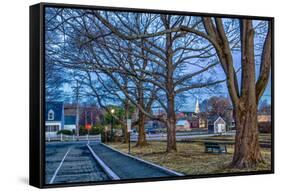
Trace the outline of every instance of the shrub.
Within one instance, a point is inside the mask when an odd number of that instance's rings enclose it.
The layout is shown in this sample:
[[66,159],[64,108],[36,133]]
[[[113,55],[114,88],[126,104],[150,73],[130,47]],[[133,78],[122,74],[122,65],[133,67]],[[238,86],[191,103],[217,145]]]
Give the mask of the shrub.
[[64,129],[59,131],[58,130],[57,134],[69,135],[73,135],[73,132],[70,130]]
[[[94,125],[94,127],[93,125],[89,131],[90,136],[91,135],[95,135],[100,134],[104,131],[104,126],[102,125]],[[79,134],[82,135],[86,135],[88,134],[88,130],[84,127],[86,126],[80,126],[79,130]]]

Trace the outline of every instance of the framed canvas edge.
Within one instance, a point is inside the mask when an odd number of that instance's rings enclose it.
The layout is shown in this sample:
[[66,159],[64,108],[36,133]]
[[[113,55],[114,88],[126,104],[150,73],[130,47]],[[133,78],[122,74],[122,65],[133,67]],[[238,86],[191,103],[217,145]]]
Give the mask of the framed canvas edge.
[[[274,103],[274,90],[275,86],[274,79],[275,74],[274,65],[274,17],[262,16],[242,15],[228,14],[208,13],[192,12],[169,10],[143,9],[138,8],[118,7],[87,5],[52,3],[38,3],[40,4],[31,5],[30,8],[35,6],[39,7],[40,14],[39,39],[40,43],[39,58],[39,67],[40,77],[38,81],[40,87],[38,89],[34,88],[36,92],[32,92],[32,88],[30,87],[30,102],[32,102],[32,97],[38,95],[40,98],[39,108],[40,128],[38,136],[40,137],[38,144],[37,152],[31,152],[31,144],[30,147],[30,160],[34,154],[38,154],[40,159],[39,164],[39,183],[33,184],[30,176],[29,184],[39,188],[47,188],[68,187],[77,186],[100,185],[146,182],[177,180],[182,180],[202,178],[216,178],[240,176],[274,174],[275,163],[274,156],[275,149],[274,144],[274,137],[275,139],[274,130],[275,126],[274,121],[275,112]],[[53,184],[45,184],[45,142],[44,123],[45,117],[44,113],[45,103],[45,77],[44,70],[45,62],[44,58],[45,54],[45,49],[44,42],[45,44],[44,23],[44,14],[45,7],[71,8],[78,9],[91,9],[113,11],[140,12],[144,13],[146,12],[179,15],[202,16],[232,18],[244,19],[261,20],[266,20],[271,22],[272,32],[272,45],[271,82],[271,109],[272,115],[271,126],[272,124],[271,133],[271,170],[261,171],[240,172],[213,174],[190,175],[179,177],[152,178],[140,179],[127,179],[111,181],[88,182]],[[30,79],[35,71],[31,68],[32,64],[31,59],[30,61]],[[39,53],[30,48],[30,59],[33,53]],[[30,171],[34,166],[29,159]],[[32,117],[33,113],[30,113],[30,124],[33,119]],[[33,24],[30,21],[30,31]],[[33,38],[30,35],[30,44]],[[30,144],[32,138],[30,132]],[[30,131],[32,131],[32,127],[30,125]],[[31,80],[29,85],[32,86]],[[30,104],[30,111],[32,106]]]

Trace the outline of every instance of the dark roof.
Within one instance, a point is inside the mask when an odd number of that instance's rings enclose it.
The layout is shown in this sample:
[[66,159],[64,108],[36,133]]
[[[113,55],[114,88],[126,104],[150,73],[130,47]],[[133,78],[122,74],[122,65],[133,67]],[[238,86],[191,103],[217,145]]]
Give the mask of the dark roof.
[[54,112],[54,120],[52,121],[61,121],[63,116],[63,102],[46,102],[45,107],[45,120],[48,121],[48,112],[51,110],[55,111]]
[[186,114],[187,115],[192,115],[196,113],[192,111],[183,111],[182,113]]
[[64,117],[65,123],[65,125],[72,125],[76,124],[76,116],[66,116]]
[[225,122],[225,119],[219,115],[216,114],[216,115],[209,116],[208,119],[208,123],[211,124],[213,124],[220,116]]

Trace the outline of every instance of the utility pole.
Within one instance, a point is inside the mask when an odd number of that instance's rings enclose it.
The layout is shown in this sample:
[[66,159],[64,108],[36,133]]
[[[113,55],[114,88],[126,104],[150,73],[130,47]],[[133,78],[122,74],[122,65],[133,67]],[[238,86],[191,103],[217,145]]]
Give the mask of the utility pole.
[[79,137],[79,83],[77,79],[76,82],[75,92],[76,100],[76,131],[77,141]]

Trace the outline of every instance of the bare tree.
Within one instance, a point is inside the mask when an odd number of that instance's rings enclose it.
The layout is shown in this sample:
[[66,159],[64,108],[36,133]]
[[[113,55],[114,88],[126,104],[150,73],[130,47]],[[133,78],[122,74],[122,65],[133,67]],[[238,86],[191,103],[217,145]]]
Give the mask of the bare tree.
[[[263,43],[260,47],[262,52],[260,57],[255,57],[255,28],[252,20],[246,20],[200,17],[188,17],[150,14],[136,17],[133,13],[129,14],[92,11],[87,10],[72,14],[71,20],[63,19],[71,29],[68,36],[80,36],[67,51],[61,64],[71,68],[90,71],[97,70],[107,75],[130,102],[137,106],[140,112],[151,119],[160,120],[166,124],[168,133],[167,140],[167,152],[176,151],[175,127],[175,97],[193,89],[212,86],[224,81],[224,79],[204,78],[200,82],[197,77],[219,64],[225,74],[228,91],[233,105],[237,132],[235,140],[235,151],[231,165],[238,168],[251,167],[262,161],[258,140],[257,117],[257,109],[258,103],[265,89],[269,79],[271,67],[271,22],[267,23],[268,29],[263,34],[267,34]],[[142,87],[151,84],[159,89],[155,99],[166,111],[167,117],[154,116],[146,110],[140,101],[135,99],[133,89],[138,90],[137,85],[134,81],[145,83]],[[241,51],[241,65],[238,69],[234,63],[234,51]],[[134,84],[130,90],[126,88],[122,75],[127,75],[130,79],[129,85]],[[195,66],[199,63],[204,63],[194,70],[185,70],[180,73],[187,64]],[[258,62],[260,63],[260,71],[257,76],[255,69]],[[147,61],[147,67],[143,68],[134,66],[141,59],[139,66],[143,66]],[[145,25],[138,27],[139,23],[147,23],[147,30],[143,30]],[[241,81],[237,77],[237,72],[241,72]],[[145,18],[149,18],[150,22],[143,22]],[[65,29],[58,24],[55,28]],[[77,19],[77,15],[81,15],[83,19]],[[78,51],[73,55],[73,47]],[[201,62],[205,57],[209,62]],[[192,46],[199,43],[200,47]],[[193,62],[196,58],[201,60]]]
[[99,15],[96,14],[103,23],[114,32],[124,39],[133,40],[143,38],[150,38],[164,34],[168,35],[172,32],[176,32],[181,31],[195,34],[209,41],[215,49],[221,65],[227,78],[227,85],[234,108],[236,125],[237,131],[235,140],[235,151],[232,163],[232,166],[241,168],[254,166],[263,160],[260,151],[258,139],[257,116],[257,104],[265,89],[269,79],[271,64],[271,22],[268,23],[268,31],[263,45],[263,49],[260,63],[260,71],[257,82],[256,79],[255,64],[257,61],[255,58],[254,30],[252,20],[240,20],[239,26],[240,30],[241,60],[241,70],[242,74],[241,83],[239,87],[233,60],[231,41],[227,35],[225,26],[221,18],[213,18],[203,17],[202,22],[204,25],[205,32],[188,26],[182,25],[178,27],[170,28],[157,32],[147,34],[125,35],[117,30],[107,21]]
[[[139,130],[138,145],[146,145],[144,123],[145,117],[155,120],[159,120],[165,123],[167,127],[167,152],[171,152],[176,151],[176,141],[175,126],[176,122],[175,111],[176,105],[175,98],[186,92],[196,88],[201,88],[213,86],[224,81],[224,79],[218,79],[214,76],[204,77],[203,73],[207,72],[214,67],[218,65],[215,55],[215,49],[207,43],[200,43],[202,38],[192,34],[180,31],[174,32],[174,29],[184,24],[192,28],[196,28],[201,21],[196,18],[179,16],[175,16],[152,14],[138,14],[134,13],[128,14],[121,14],[102,12],[103,16],[94,11],[77,12],[73,13],[64,13],[69,17],[60,19],[66,24],[58,23],[54,28],[61,31],[67,38],[60,54],[60,64],[66,67],[79,70],[90,71],[97,71],[107,75],[116,86],[132,104],[135,104],[139,111]],[[153,104],[154,100],[165,110],[166,115],[160,116],[155,116],[151,114],[150,106]],[[153,31],[156,38],[131,38],[122,34],[132,35],[146,35],[149,31]],[[158,31],[163,29],[169,31],[158,35]],[[109,19],[113,23],[108,23]],[[126,77],[129,81],[125,81]]]
[[[192,43],[199,42],[197,36],[192,35],[185,39],[182,38],[183,36],[182,32],[170,32],[159,34],[160,38],[153,39],[133,38],[132,39],[118,30],[120,27],[113,26],[108,20],[96,12],[92,12],[96,17],[116,35],[125,40],[132,40],[134,44],[146,50],[150,55],[150,62],[154,63],[157,69],[150,70],[138,69],[142,73],[150,74],[148,78],[142,78],[142,80],[156,85],[164,94],[165,98],[164,97],[165,102],[160,99],[157,100],[164,109],[166,113],[166,119],[160,119],[167,125],[167,152],[171,152],[176,151],[176,137],[175,126],[176,122],[175,109],[175,97],[184,92],[197,88],[202,88],[218,84],[225,80],[218,80],[213,78],[203,79],[199,82],[194,80],[195,77],[207,71],[218,64],[218,63],[215,59],[206,66],[196,65],[200,67],[196,71],[181,73],[180,70],[186,70],[188,62],[195,58],[210,58],[214,57],[213,50],[209,45],[198,48],[194,48]],[[174,17],[166,15],[158,15],[152,24],[154,29],[159,30],[155,25],[159,25],[167,31],[172,31],[172,27],[176,27],[184,23],[188,24],[191,26],[196,27],[198,23],[195,19],[193,23],[191,18],[179,17]],[[121,65],[122,69],[126,71],[128,75],[132,75],[136,78],[140,77],[130,70],[125,68],[126,65]],[[147,31],[139,31],[131,35],[143,35],[147,34]],[[146,44],[153,45],[148,48],[145,46]],[[157,34],[156,30],[153,34]]]
[[207,100],[207,104],[208,110],[209,115],[220,115],[222,117],[226,117],[227,112],[231,106],[231,104],[228,98],[224,97],[220,97],[214,96]]
[[271,23],[268,24],[268,30],[266,38],[264,42],[263,51],[261,61],[260,74],[256,83],[255,64],[256,63],[254,49],[255,51],[254,42],[254,29],[252,24],[252,20],[240,20],[241,50],[241,67],[242,75],[240,89],[239,89],[237,77],[234,68],[233,57],[225,31],[222,19],[215,18],[215,25],[211,18],[203,18],[204,25],[209,39],[216,48],[221,65],[227,77],[227,83],[230,96],[234,107],[236,127],[235,151],[232,163],[232,166],[240,168],[254,166],[263,160],[261,155],[258,137],[257,114],[257,107],[259,100],[263,93],[268,82],[269,78],[271,63]]

